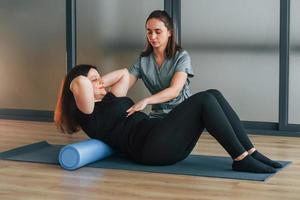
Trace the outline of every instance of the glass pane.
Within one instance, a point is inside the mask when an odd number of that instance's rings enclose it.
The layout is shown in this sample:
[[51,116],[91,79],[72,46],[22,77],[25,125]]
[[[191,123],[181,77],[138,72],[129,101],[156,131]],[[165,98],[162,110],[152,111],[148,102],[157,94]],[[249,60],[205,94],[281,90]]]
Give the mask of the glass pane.
[[290,13],[291,11],[290,22],[290,65],[289,78],[290,76],[289,83],[289,123],[294,124],[300,124],[300,87],[299,89],[300,83],[300,26],[299,28],[300,20],[300,16],[299,12],[300,6],[300,1],[294,0],[292,0],[290,4],[291,6]]
[[0,35],[1,39],[0,52],[0,108],[7,108],[48,110],[54,110],[58,90],[61,80],[65,73],[65,1],[57,0],[28,0],[24,1],[20,0],[0,0]]
[[[158,9],[163,10],[164,2],[163,0],[156,0],[152,1],[146,0],[88,0],[78,0],[77,3],[77,52],[77,63],[84,63],[93,64],[99,66],[102,73],[106,73],[113,70],[131,66],[144,48],[146,40],[145,31],[145,21],[149,14],[154,10]],[[135,100],[147,95],[148,93],[141,80],[138,83],[129,94]]]
[[191,82],[193,92],[205,90],[211,88],[215,88],[221,91],[239,115],[242,120],[253,121],[278,122],[279,69],[279,0],[228,0],[224,1],[212,0],[189,0],[182,2],[182,46],[190,52],[195,75]]

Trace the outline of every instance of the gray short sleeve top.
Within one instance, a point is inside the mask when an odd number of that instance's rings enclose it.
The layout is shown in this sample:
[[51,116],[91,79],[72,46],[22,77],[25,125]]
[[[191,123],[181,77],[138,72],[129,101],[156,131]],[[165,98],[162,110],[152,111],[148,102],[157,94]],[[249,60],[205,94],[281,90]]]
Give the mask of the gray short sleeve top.
[[129,69],[129,73],[141,79],[151,94],[155,94],[168,87],[169,87],[170,83],[175,72],[183,72],[187,73],[188,77],[187,81],[179,95],[175,98],[169,101],[160,104],[156,104],[152,106],[152,110],[150,114],[151,117],[156,117],[161,118],[170,111],[177,105],[183,101],[187,98],[191,96],[191,93],[189,85],[189,79],[193,77],[194,75],[191,64],[191,60],[189,55],[187,51],[182,50],[176,52],[175,56],[169,59],[165,59],[164,63],[159,68],[152,53],[148,56],[144,57],[139,57],[133,65]]

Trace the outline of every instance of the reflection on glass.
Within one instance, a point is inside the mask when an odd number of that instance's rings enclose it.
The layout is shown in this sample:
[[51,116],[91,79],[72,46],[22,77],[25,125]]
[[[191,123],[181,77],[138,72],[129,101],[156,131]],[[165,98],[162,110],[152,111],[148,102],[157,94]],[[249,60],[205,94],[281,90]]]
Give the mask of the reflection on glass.
[[290,51],[289,80],[289,113],[288,120],[289,118],[289,123],[294,124],[300,124],[300,87],[299,89],[300,81],[300,29],[299,25],[300,21],[300,16],[299,11],[300,5],[300,1],[295,0],[291,0],[290,5],[291,5],[290,14],[291,12],[290,21]]
[[248,121],[255,121],[278,122],[279,69],[279,0],[248,0],[244,1],[236,0],[228,0],[224,1],[212,0],[191,0],[187,1],[182,1],[182,46],[190,52],[195,75],[191,82],[193,92],[205,90],[211,88],[215,88],[223,92],[226,97],[242,119]]
[[[87,63],[99,66],[102,73],[106,73],[116,69],[127,67],[133,64],[143,49],[145,45],[146,38],[145,33],[145,21],[149,14],[154,10],[158,9],[162,10],[164,5],[162,0],[148,1],[150,0],[128,0],[124,1],[118,0],[93,0],[95,1],[78,0],[77,3],[77,58],[77,63]],[[134,99],[139,99],[143,96],[147,95],[148,93],[141,81],[140,82],[129,94]]]
[[28,0],[24,1],[14,0],[0,0],[0,34],[1,38],[0,53],[0,108],[7,108],[28,109],[49,110],[53,110],[55,105],[58,90],[61,80],[65,73],[65,2],[60,0],[38,0]]

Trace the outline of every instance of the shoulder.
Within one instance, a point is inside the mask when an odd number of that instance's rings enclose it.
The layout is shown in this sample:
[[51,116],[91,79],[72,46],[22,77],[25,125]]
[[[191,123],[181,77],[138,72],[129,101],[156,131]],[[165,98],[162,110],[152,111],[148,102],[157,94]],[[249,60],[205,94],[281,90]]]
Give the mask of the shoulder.
[[154,60],[152,53],[150,55],[146,56],[139,56],[135,63],[135,66],[143,70],[144,69],[146,69],[150,66],[148,65],[153,65],[154,61],[153,58]]
[[147,55],[149,56],[140,56],[142,55],[138,56],[135,60],[134,65],[138,65],[139,66],[144,63],[148,62],[152,57],[152,54]]
[[180,58],[189,58],[190,56],[188,52],[189,51],[187,51],[183,49],[182,49],[180,50],[179,50],[176,52],[175,57]]
[[145,56],[140,56],[139,59],[141,62],[151,59],[153,57],[151,52],[149,55]]
[[173,57],[173,62],[177,63],[188,62],[186,61],[190,62],[191,59],[189,53],[185,50],[182,49],[182,50],[177,51],[174,58]]

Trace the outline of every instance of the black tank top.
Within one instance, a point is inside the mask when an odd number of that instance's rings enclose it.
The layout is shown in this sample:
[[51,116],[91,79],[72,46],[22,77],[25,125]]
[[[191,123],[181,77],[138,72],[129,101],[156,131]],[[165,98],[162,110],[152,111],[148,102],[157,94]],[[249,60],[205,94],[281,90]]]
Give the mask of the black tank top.
[[130,98],[126,97],[116,97],[111,93],[107,93],[104,97],[101,102],[96,102],[94,108],[93,113],[89,114],[84,114],[78,108],[77,111],[76,118],[79,124],[85,133],[91,138],[98,139],[108,144],[118,152],[123,154],[133,160],[138,162],[140,159],[143,146],[148,134],[155,125],[159,120],[155,119],[150,119],[149,116],[142,112],[136,112],[127,118],[127,111],[134,103]]

